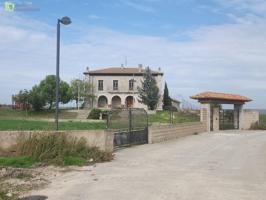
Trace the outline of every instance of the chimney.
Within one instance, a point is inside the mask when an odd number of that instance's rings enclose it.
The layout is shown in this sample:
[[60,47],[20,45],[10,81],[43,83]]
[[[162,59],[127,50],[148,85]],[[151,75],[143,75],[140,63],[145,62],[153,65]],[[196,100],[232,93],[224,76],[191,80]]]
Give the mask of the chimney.
[[143,68],[143,65],[142,64],[138,64],[139,72],[141,72]]
[[158,71],[161,72],[161,67],[160,68],[159,66]]
[[86,67],[86,71],[89,72],[90,68],[88,67]]

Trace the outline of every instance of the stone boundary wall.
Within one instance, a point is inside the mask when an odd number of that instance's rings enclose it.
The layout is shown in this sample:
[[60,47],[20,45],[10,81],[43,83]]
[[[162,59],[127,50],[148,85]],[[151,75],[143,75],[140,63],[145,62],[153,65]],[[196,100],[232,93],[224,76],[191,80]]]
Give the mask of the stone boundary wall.
[[100,147],[98,148],[104,151],[113,151],[113,137],[114,139],[113,133],[106,130],[96,130],[84,131],[74,130],[72,131],[57,131],[59,132],[51,131],[0,131],[0,148],[5,149],[7,149],[11,147],[16,144],[17,138],[22,135],[24,137],[29,137],[32,135],[52,134],[57,133],[62,133],[67,135],[71,137],[82,138],[82,137],[86,139],[87,141],[88,146],[95,147]]
[[206,123],[202,122],[191,122],[187,123],[182,123],[173,125],[169,125],[153,126],[149,127],[149,143],[156,143],[174,139],[178,139],[177,138],[195,134],[198,133],[206,132],[207,128],[206,127]]
[[253,125],[258,122],[259,122],[259,111],[256,110],[244,109],[240,117],[240,118],[242,122],[242,124],[240,121],[240,130],[249,130],[251,127]]

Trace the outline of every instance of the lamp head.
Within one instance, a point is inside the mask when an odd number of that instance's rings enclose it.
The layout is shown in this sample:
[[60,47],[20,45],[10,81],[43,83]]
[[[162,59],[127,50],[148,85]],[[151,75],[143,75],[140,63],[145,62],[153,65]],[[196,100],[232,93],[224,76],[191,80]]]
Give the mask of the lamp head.
[[71,19],[68,17],[67,16],[63,17],[63,18],[59,20],[62,24],[67,25],[71,24]]

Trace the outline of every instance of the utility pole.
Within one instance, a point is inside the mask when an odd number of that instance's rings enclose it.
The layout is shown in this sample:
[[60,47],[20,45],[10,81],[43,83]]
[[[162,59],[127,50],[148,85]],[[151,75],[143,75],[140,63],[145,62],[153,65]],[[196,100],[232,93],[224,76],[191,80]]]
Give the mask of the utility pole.
[[58,122],[59,104],[59,89],[60,79],[59,75],[60,59],[60,25],[61,23],[65,25],[69,25],[71,23],[71,19],[68,17],[63,17],[62,19],[58,19],[57,22],[57,34],[56,57],[56,102],[55,119],[55,128],[58,132],[59,127],[58,126]]

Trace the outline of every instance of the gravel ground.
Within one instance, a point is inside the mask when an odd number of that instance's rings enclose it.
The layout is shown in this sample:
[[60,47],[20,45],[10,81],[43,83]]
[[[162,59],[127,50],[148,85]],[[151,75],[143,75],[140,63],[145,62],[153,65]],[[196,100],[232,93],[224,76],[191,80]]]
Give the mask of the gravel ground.
[[56,200],[60,199],[69,200],[166,200],[257,200],[266,200],[266,131],[228,131],[226,132],[195,135],[163,143],[144,145],[137,146],[117,151],[115,161],[108,163],[97,164],[97,166],[87,166],[61,175],[54,178],[49,186],[42,190],[32,192],[30,195],[42,195],[47,196],[49,200]]

